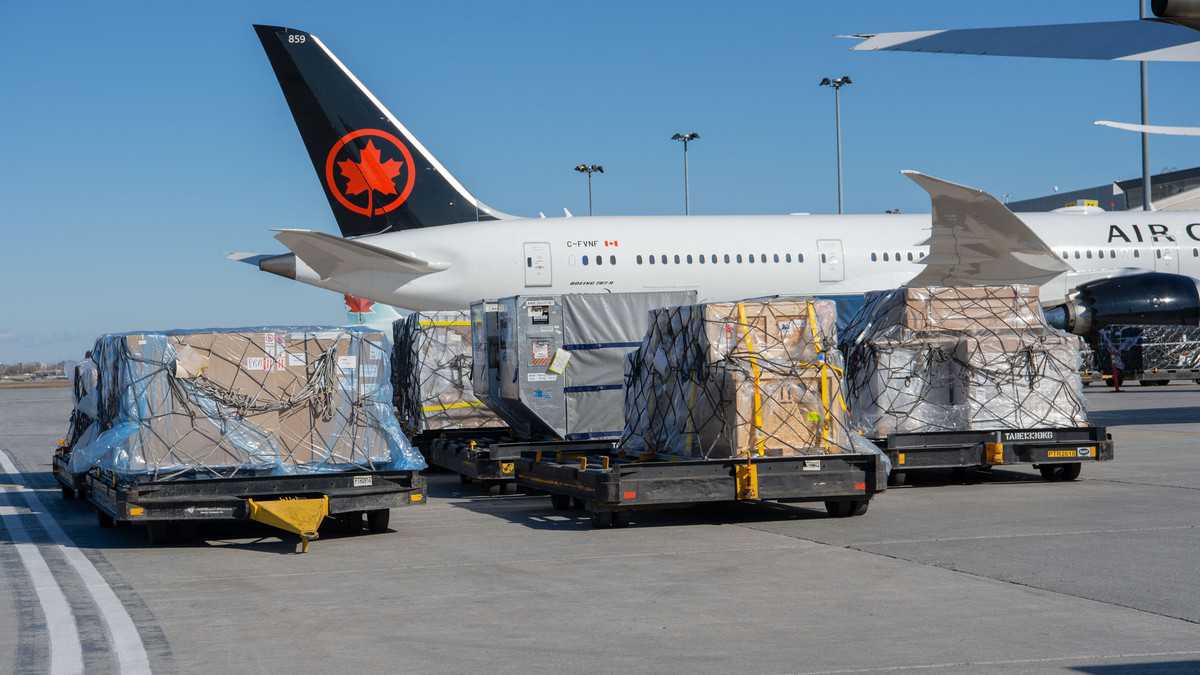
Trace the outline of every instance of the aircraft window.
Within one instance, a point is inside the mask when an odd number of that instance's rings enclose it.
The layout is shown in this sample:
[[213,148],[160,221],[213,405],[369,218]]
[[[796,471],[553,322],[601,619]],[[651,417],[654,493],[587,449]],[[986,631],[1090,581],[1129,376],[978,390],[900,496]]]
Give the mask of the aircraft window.
[[710,258],[710,262],[713,264],[717,264],[718,260],[718,256],[716,254],[712,254]]
[[636,263],[639,265],[643,264],[643,256],[639,254],[636,258]]
[[803,263],[804,261],[804,255],[803,253],[799,253],[798,252],[797,257],[798,262]]
[[760,261],[764,263],[768,261],[767,255],[765,253],[761,253],[760,256]]
[[873,262],[877,262],[878,257],[876,253],[872,252],[870,255],[870,260]]
[[1093,255],[1091,250],[1087,250],[1086,253],[1086,258],[1088,259],[1092,259]]
[[610,255],[609,258],[609,263],[613,265],[617,264],[616,263],[616,260],[615,255]]
[[927,256],[927,254],[925,253],[921,253],[920,256],[920,260],[924,260]]
[[598,255],[596,256],[595,257],[595,264],[598,265],[602,265],[603,263],[603,256]]
[[527,267],[531,268],[532,266],[532,259],[531,257],[527,257]]
[[1140,250],[1134,248],[1133,253],[1133,257],[1136,258],[1140,258]]
[[779,263],[780,261],[780,256],[777,254],[773,254],[773,259],[774,263]]
[[[820,259],[821,263],[825,263],[827,259],[825,252],[820,254]],[[886,259],[886,253],[885,255],[885,261]]]
[[1163,257],[1162,254],[1162,250],[1160,249],[1155,249],[1156,257],[1157,258],[1161,259]]
[[668,264],[668,260],[666,255],[664,254],[660,256],[660,260],[661,264],[665,265]]
[[1080,253],[1078,250],[1074,252],[1074,258],[1076,259],[1080,259],[1081,257]]
[[679,255],[675,253],[674,258],[674,263],[679,265],[681,260]]
[[1101,259],[1105,258],[1105,253],[1103,250],[1099,250],[1098,253],[1098,257]]
[[690,253],[686,256],[686,260],[687,264],[693,264],[693,257]]
[[1109,254],[1110,258],[1111,258],[1115,259],[1117,256],[1116,251],[1110,249]]
[[741,263],[743,262],[743,257],[741,254],[737,254],[736,257],[736,262],[740,264]]
[[914,261],[914,256],[912,252],[908,252],[907,255],[907,260],[911,262]]
[[1200,249],[1194,248],[1193,251],[1193,257],[1200,257]]
[[1063,259],[1068,259],[1069,256],[1067,251],[1063,251],[1062,254],[1061,253]]
[[698,256],[698,260],[700,264],[705,264],[706,262],[706,256],[702,254]]
[[731,260],[730,255],[728,254],[724,254],[724,263],[729,264]]
[[583,256],[582,259],[582,264],[585,266],[589,265],[589,256]]
[[792,262],[792,254],[788,253],[789,254],[785,254],[785,260],[788,264]]
[[897,253],[896,251],[894,260],[898,262],[901,261],[901,255],[898,251]]
[[753,254],[749,254],[748,256],[748,260],[751,264],[755,262],[755,255]]
[[650,254],[649,259],[649,263],[652,265],[656,264],[656,256]]
[[[887,262],[890,261],[889,256],[889,254],[885,252],[882,257],[883,261]],[[824,257],[824,256],[825,255],[821,256]]]

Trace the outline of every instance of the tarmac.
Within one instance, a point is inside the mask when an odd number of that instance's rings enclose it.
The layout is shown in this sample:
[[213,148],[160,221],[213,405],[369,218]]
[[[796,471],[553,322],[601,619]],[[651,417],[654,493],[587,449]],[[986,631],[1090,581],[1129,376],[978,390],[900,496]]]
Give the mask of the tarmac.
[[431,474],[429,504],[396,510],[384,535],[323,535],[306,554],[268,530],[234,524],[204,527],[198,540],[175,546],[150,546],[141,528],[98,529],[94,513],[79,502],[64,501],[49,471],[50,448],[66,427],[70,390],[0,390],[0,470],[0,527],[0,672],[227,673],[604,673],[682,672],[695,673],[1200,673],[1200,386],[1132,387],[1118,394],[1095,386],[1088,390],[1095,423],[1109,425],[1117,445],[1115,462],[1087,465],[1077,483],[1047,483],[1029,466],[970,475],[965,482],[945,472],[884,493],[861,518],[828,519],[822,507],[739,506],[638,515],[628,529],[592,530],[581,514],[553,512],[546,497],[485,494],[447,474]]

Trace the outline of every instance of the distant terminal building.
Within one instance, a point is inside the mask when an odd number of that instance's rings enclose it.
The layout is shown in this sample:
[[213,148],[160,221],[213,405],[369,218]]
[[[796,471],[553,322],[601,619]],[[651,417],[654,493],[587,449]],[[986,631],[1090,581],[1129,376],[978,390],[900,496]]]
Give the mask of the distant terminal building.
[[[1058,193],[1036,198],[1012,202],[1006,204],[1013,212],[1044,212],[1077,205],[1095,205],[1107,211],[1122,211],[1142,208],[1143,180],[1139,177],[1090,188]],[[1158,174],[1152,177],[1152,202],[1157,210],[1200,210],[1200,167]]]

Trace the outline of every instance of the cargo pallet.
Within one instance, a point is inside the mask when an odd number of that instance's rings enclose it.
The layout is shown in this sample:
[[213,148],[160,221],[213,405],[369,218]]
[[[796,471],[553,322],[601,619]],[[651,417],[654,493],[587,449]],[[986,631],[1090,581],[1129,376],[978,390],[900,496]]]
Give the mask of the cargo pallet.
[[886,489],[887,478],[882,457],[876,454],[817,454],[804,456],[677,460],[623,458],[612,443],[593,443],[586,447],[568,442],[553,444],[530,444],[517,463],[517,482],[522,488],[549,493],[553,507],[562,510],[577,506],[589,512],[593,528],[621,527],[627,524],[629,511],[665,509],[724,502],[771,502],[788,503],[823,502],[830,515],[837,518],[864,515],[874,495]]
[[515,460],[519,453],[519,448],[515,450],[507,447],[512,438],[512,431],[506,428],[443,430],[431,433],[417,443],[428,463],[433,466],[458,474],[463,484],[477,483],[486,489],[496,486],[502,488],[515,482]]
[[425,479],[416,471],[359,471],[278,476],[266,475],[228,478],[174,477],[170,480],[155,480],[149,477],[122,478],[110,471],[94,468],[84,478],[84,496],[97,511],[99,525],[106,529],[121,524],[146,524],[150,543],[167,541],[181,526],[206,521],[254,520],[300,536],[302,551],[307,551],[309,541],[317,537],[317,529],[327,516],[362,530],[364,514],[370,532],[384,532],[388,527],[391,508],[426,503]]
[[1044,479],[1052,481],[1071,481],[1079,476],[1083,462],[1111,461],[1114,456],[1113,442],[1105,427],[1081,427],[1007,430],[927,432],[890,434],[887,439],[875,441],[892,459],[892,484],[903,483],[906,472],[934,469],[966,470],[971,468],[986,469],[997,466],[1031,465],[1039,469]]

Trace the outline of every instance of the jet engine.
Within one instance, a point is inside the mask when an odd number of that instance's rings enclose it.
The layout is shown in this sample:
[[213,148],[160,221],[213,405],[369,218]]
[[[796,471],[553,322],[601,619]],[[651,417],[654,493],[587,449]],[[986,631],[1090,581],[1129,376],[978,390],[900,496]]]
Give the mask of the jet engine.
[[1152,0],[1152,10],[1156,17],[1166,19],[1200,19],[1200,0]]
[[1187,276],[1157,272],[1148,272],[1092,281],[1077,287],[1067,295],[1065,304],[1044,309],[1047,321],[1056,327],[1080,335],[1087,336],[1104,327],[1117,324],[1184,325],[1195,326],[1200,325],[1200,281]]

